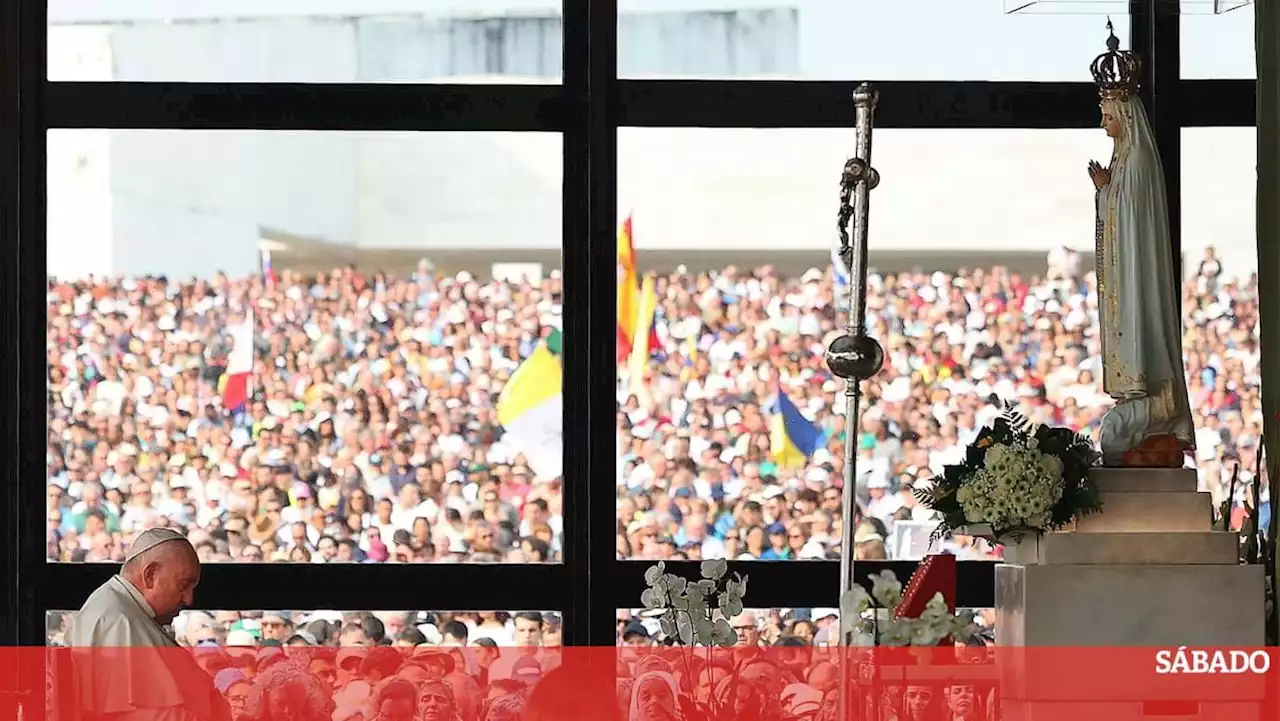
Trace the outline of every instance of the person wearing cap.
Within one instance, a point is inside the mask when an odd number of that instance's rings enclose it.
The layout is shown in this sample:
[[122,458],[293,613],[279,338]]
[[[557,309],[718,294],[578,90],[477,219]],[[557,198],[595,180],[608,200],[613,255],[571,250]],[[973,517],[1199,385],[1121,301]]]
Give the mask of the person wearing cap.
[[867,487],[869,498],[867,505],[867,514],[887,522],[902,505],[902,500],[900,496],[889,493],[890,485],[887,479],[880,477],[875,477],[868,480]]
[[65,640],[73,649],[71,671],[80,688],[81,717],[94,718],[109,711],[128,709],[110,715],[121,721],[230,721],[229,707],[195,657],[179,647],[169,626],[179,611],[190,604],[200,577],[200,565],[194,548],[183,535],[171,529],[155,528],[140,532],[128,552],[120,572],[92,593],[75,617]]
[[653,645],[653,639],[647,628],[640,621],[630,621],[623,629],[621,635],[622,645],[629,647],[647,647]]
[[454,656],[451,648],[443,648],[429,644],[421,644],[415,648],[410,657],[409,663],[426,671],[430,678],[442,678],[454,672],[457,665],[457,660]]
[[513,665],[511,678],[522,683],[527,687],[532,686],[540,680],[543,674],[542,666],[535,657],[530,656],[526,656],[516,661]]
[[361,676],[371,684],[376,684],[395,675],[403,663],[403,657],[399,651],[389,646],[379,646],[369,650],[360,663],[359,671]]
[[313,647],[319,645],[318,639],[309,631],[304,629],[300,629],[296,631],[285,641],[285,645],[293,647]]
[[288,613],[281,611],[271,611],[264,614],[260,620],[262,639],[272,639],[284,641],[292,636],[293,625]]

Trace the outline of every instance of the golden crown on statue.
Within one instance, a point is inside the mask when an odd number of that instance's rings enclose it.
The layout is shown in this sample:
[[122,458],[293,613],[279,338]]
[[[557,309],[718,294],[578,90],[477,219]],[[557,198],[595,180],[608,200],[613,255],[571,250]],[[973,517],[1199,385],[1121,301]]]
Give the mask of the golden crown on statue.
[[1141,62],[1138,56],[1130,51],[1119,50],[1120,42],[1114,32],[1113,24],[1108,18],[1107,27],[1109,34],[1107,41],[1107,51],[1094,59],[1090,67],[1091,73],[1103,99],[1113,99],[1124,100],[1137,92],[1141,71]]

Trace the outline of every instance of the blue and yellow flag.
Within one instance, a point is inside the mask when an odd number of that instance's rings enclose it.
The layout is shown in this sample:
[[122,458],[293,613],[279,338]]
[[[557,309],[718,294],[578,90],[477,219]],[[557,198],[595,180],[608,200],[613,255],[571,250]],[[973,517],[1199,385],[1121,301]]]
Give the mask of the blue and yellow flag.
[[824,433],[820,428],[807,420],[780,387],[778,390],[771,420],[771,459],[782,468],[793,469],[803,467],[809,457],[824,444]]

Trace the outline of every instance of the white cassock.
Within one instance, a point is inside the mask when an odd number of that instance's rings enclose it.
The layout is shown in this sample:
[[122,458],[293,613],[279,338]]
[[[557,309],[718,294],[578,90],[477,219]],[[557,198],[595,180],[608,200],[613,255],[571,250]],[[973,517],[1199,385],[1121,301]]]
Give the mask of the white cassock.
[[229,721],[229,709],[214,687],[211,679],[187,650],[179,646],[160,623],[140,592],[120,575],[112,577],[89,597],[74,619],[67,634],[70,668],[57,670],[57,683],[69,686],[58,691],[59,701],[76,699],[79,703],[59,703],[59,721]]

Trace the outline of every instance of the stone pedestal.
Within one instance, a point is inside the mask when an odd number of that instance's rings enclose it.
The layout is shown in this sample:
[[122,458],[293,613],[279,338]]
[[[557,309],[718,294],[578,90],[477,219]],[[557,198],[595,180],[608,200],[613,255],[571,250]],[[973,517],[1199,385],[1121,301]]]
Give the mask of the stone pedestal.
[[[1072,530],[1021,542],[1007,563],[996,567],[997,644],[1003,646],[1140,646],[1175,648],[1179,646],[1262,646],[1264,642],[1264,567],[1239,565],[1239,534],[1213,531],[1210,495],[1197,493],[1196,471],[1187,469],[1097,469],[1093,476],[1102,494],[1103,512],[1081,519]],[[1054,699],[1035,698],[1034,683],[1022,678],[1019,683],[1002,683],[1002,697],[1020,721],[1048,721],[1059,718],[1128,718],[1144,699],[1139,695],[1132,699],[1098,700],[1084,707]],[[1179,719],[1218,718],[1218,710],[1202,704],[1205,708],[1183,710]],[[1258,718],[1237,707],[1233,719]]]
[[1263,613],[1264,583],[1262,566],[1154,563],[1082,565],[1049,563],[1036,566],[999,565],[996,571],[997,645],[1030,646],[1262,646],[1264,641]]

